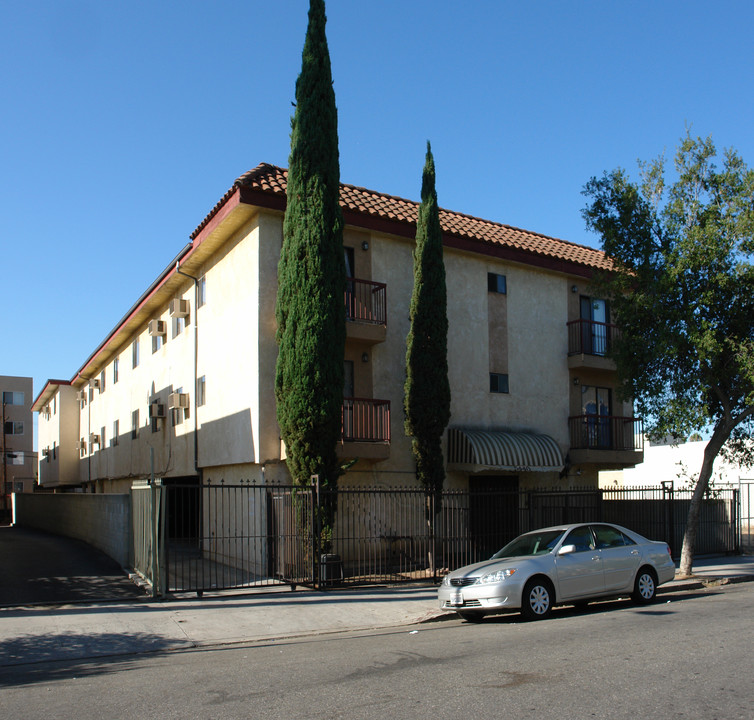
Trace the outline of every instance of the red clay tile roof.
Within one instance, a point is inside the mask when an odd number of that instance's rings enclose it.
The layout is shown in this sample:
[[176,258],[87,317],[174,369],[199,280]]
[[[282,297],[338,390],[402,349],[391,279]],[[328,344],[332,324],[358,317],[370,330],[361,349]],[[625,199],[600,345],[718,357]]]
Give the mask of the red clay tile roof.
[[[572,263],[591,269],[612,269],[612,264],[602,251],[529,231],[447,210],[440,209],[440,220],[444,233],[464,241],[463,247],[471,250],[476,243],[491,246],[496,246],[560,263]],[[345,213],[369,216],[380,220],[415,226],[420,203],[352,185],[341,184],[340,203]],[[263,163],[239,177],[191,236],[193,240],[238,188],[246,188],[284,200],[287,186],[287,169]]]

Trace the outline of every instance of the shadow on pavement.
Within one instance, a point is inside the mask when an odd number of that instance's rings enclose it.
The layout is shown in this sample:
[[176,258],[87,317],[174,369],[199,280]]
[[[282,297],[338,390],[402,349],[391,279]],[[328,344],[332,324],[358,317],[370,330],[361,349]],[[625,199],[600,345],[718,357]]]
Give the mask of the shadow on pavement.
[[[128,634],[107,633],[90,635],[70,633],[51,636],[32,636],[4,639],[0,646],[0,687],[7,687],[54,681],[59,679],[88,677],[127,669],[136,654],[181,648],[174,642],[158,636],[144,633]],[[188,641],[183,647],[192,647]]]
[[39,604],[57,604],[82,601],[123,600],[144,597],[144,592],[131,581],[119,564],[97,549],[80,541],[25,528],[1,526],[0,533],[0,606]]

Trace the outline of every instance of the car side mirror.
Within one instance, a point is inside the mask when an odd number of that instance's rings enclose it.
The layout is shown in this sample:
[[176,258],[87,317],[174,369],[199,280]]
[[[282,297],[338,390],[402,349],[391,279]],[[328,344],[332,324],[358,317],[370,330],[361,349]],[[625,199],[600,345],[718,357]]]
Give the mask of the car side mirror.
[[560,548],[558,555],[564,555],[574,553],[576,550],[576,546],[572,544],[568,544],[570,545],[565,545]]

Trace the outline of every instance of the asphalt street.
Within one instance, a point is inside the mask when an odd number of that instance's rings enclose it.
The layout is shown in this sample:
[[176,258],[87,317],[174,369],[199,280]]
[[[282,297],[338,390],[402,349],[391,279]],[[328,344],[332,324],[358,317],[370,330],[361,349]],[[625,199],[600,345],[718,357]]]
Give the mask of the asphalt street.
[[526,624],[518,615],[495,616],[476,626],[452,619],[442,623],[192,649],[66,662],[46,662],[0,668],[0,703],[5,716],[44,720],[51,718],[186,718],[293,720],[382,720],[386,717],[437,720],[518,718],[634,720],[638,718],[744,720],[754,718],[754,692],[749,678],[751,612],[754,605],[754,583],[741,583],[669,593],[653,605],[638,607],[626,601],[599,602],[587,609],[557,608],[549,620]]

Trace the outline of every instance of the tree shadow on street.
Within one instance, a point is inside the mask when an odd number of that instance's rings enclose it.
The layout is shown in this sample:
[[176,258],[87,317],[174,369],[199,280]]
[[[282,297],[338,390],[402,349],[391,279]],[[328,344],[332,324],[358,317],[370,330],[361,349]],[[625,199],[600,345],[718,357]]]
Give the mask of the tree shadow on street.
[[114,633],[92,634],[70,633],[45,636],[23,636],[5,639],[0,644],[0,687],[8,687],[67,679],[93,676],[128,669],[136,655],[190,648],[194,646],[190,641],[180,642],[148,633],[138,633],[124,634]]

